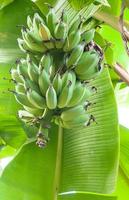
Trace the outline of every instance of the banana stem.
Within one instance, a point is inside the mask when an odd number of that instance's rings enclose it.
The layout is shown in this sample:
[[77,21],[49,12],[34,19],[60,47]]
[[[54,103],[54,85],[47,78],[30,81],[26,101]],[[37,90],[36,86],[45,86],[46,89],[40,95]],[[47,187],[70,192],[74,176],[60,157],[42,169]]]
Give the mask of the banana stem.
[[[121,29],[119,23],[119,18],[116,16],[115,16],[103,11],[99,11],[94,14],[94,18],[103,22],[104,22],[115,29],[116,30],[121,33]],[[128,29],[129,29],[129,24],[126,20],[123,22],[125,27]]]
[[129,85],[129,73],[118,63],[116,63],[114,67],[115,72],[120,76],[123,81]]
[[60,184],[61,168],[62,160],[62,156],[63,140],[63,129],[60,125],[59,127],[58,134],[58,141],[57,150],[56,165],[55,172],[54,187],[54,194],[53,192],[54,196],[54,200],[57,200],[58,196],[58,193]]

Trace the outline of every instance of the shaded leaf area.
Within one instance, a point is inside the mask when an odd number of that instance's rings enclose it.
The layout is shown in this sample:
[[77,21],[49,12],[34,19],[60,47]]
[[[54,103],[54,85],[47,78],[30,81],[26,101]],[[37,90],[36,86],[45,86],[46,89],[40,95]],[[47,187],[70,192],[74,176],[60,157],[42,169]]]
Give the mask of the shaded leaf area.
[[15,0],[0,0],[0,10],[4,8],[6,6],[13,2]]
[[48,5],[46,4],[51,4],[49,5],[53,6],[61,0],[32,0],[30,1],[34,2],[44,15],[47,14],[48,10]]
[[115,61],[114,50],[114,45],[109,41],[103,38],[102,33],[101,35],[99,31],[100,30],[96,31],[94,40],[95,40],[96,43],[103,49],[104,49],[104,51],[105,63],[106,63],[110,66],[109,69],[110,76],[114,87],[115,87],[118,82],[120,79],[120,78],[115,72],[113,68],[115,64],[116,60]]
[[91,102],[97,104],[90,106],[89,113],[95,117],[97,124],[93,123],[89,127],[85,128],[79,127],[75,130],[65,130],[64,137],[63,157],[61,186],[60,189],[60,193],[72,191],[81,191],[103,193],[110,193],[114,191],[116,182],[117,175],[118,161],[119,142],[118,133],[118,124],[116,103],[113,90],[107,70],[106,68],[101,76],[90,84],[96,87],[98,92],[91,98]]
[[106,6],[110,7],[110,5],[108,1],[109,0],[95,0],[94,4],[95,3],[98,3],[103,5]]
[[114,48],[112,48],[114,52],[114,61],[120,62],[125,68],[128,68],[129,59],[127,54],[126,53],[121,37],[120,33],[119,33],[111,27],[107,26],[108,25],[104,25],[103,25],[101,30],[100,28],[100,32],[104,39],[105,39],[111,42],[112,43],[112,47]]
[[17,115],[17,111],[20,106],[18,104],[15,99],[14,94],[8,91],[8,89],[13,90],[14,90],[14,83],[10,80],[11,78],[10,71],[11,67],[15,66],[14,64],[10,65],[1,64],[0,67],[0,113],[4,115]]
[[79,9],[84,8],[82,7],[87,6],[93,3],[95,1],[93,0],[79,0],[81,1],[75,0],[68,0],[69,2],[74,8]]
[[[30,0],[34,2],[44,15],[47,14],[48,10],[48,6],[44,4],[47,3],[59,9],[56,10],[60,13],[62,9],[65,9],[67,11],[70,9],[72,9],[72,11],[77,13],[78,14],[76,10],[75,12],[75,8],[77,10],[79,10],[83,8],[89,7],[93,2],[95,0],[80,0],[82,1],[73,0],[75,1],[71,0],[46,0],[48,1],[44,0]],[[71,13],[67,15],[71,18],[68,20],[73,20],[73,19],[70,15],[74,13]],[[92,6],[96,7],[93,5],[92,5]]]
[[[91,3],[91,4],[83,6],[83,8],[78,10],[74,8],[76,7],[72,6],[71,5],[67,0],[60,0],[58,4],[55,6],[55,10],[59,18],[59,15],[60,17],[62,11],[64,10],[66,11],[68,16],[68,20],[69,24],[71,24],[77,20],[80,15],[83,19],[84,17],[86,21],[88,19],[100,8],[100,5],[95,5]],[[80,2],[79,0],[78,3]]]
[[[18,148],[25,142],[27,138],[25,133],[22,127],[21,128],[21,124],[15,116],[4,115],[0,115],[0,137],[3,139],[5,147],[7,145],[8,145],[16,149]],[[0,153],[2,153],[1,151]]]
[[16,149],[8,145],[3,145],[1,146],[0,147],[0,159],[12,156],[16,153]]
[[102,195],[93,193],[77,192],[79,193],[71,194],[67,194],[61,195],[59,196],[59,200],[76,200],[74,199],[79,200],[85,199],[88,200],[117,200],[117,197],[115,196]]
[[14,61],[17,57],[21,57],[23,54],[19,49],[18,45],[17,44],[17,38],[21,35],[20,31],[21,29],[22,28],[17,26],[26,25],[26,19],[27,15],[32,15],[35,11],[36,13],[35,3],[34,5],[31,1],[25,0],[18,0],[16,1],[15,1],[0,11],[0,48],[0,63],[9,63]]
[[57,126],[53,126],[51,131],[50,134],[50,142],[47,148],[43,149],[38,148],[35,143],[31,143],[23,146],[23,147],[19,153],[10,163],[5,169],[0,180],[0,198],[4,200],[11,200],[9,199],[17,200],[21,200],[25,199],[30,200],[48,200],[53,199],[53,192],[52,194],[53,187],[53,183],[55,167],[56,151],[57,137],[57,133],[58,129]]
[[[128,66],[129,59],[125,49],[124,46],[123,40],[122,40],[120,32],[119,19],[121,4],[121,0],[117,0],[111,1],[113,0],[108,0],[108,1],[111,6],[109,7],[103,7],[103,9],[102,9],[95,14],[95,18],[99,19],[100,21],[104,22],[110,26],[104,25],[103,25],[101,30],[100,31],[104,38],[112,42],[113,46],[114,56],[115,61],[120,62],[127,70]],[[128,9],[126,9],[124,14],[125,24],[127,29],[129,29],[129,24],[128,22],[129,18],[129,14]]]
[[119,15],[120,13],[121,0],[115,0],[111,1],[113,0],[108,0],[108,2],[110,6],[111,7],[103,7],[103,11],[110,13],[114,15]]
[[109,5],[107,0],[79,0],[81,1],[75,0],[68,0],[69,2],[74,8],[79,9],[84,8],[82,7],[87,6],[93,3],[96,4],[101,4],[107,6]]
[[117,187],[116,195],[118,196],[118,200],[128,200],[129,198],[129,182],[123,171],[120,169],[119,168],[119,173]]
[[125,175],[129,180],[129,129],[125,128],[127,127],[120,126],[120,137],[121,135],[120,145],[121,149],[120,147],[120,165],[122,169],[125,174]]

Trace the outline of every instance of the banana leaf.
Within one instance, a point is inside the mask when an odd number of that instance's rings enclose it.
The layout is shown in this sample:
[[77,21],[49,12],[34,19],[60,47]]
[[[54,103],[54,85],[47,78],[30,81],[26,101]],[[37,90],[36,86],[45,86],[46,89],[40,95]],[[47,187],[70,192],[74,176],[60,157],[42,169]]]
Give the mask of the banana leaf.
[[120,145],[121,148],[119,149],[121,150],[120,153],[120,165],[122,169],[125,174],[125,175],[127,178],[128,180],[129,178],[129,129],[125,127],[121,126],[120,127],[120,131],[121,135],[119,136],[121,136]]
[[4,8],[6,6],[13,2],[15,0],[0,0],[0,10]]
[[115,189],[118,168],[119,148],[118,123],[116,103],[114,93],[109,74],[107,69],[104,69],[102,75],[98,78],[90,83],[92,85],[96,87],[98,92],[91,97],[90,102],[97,103],[89,108],[89,112],[93,114],[96,120],[96,122],[85,128],[79,127],[75,130],[62,130],[59,128],[53,125],[53,126],[50,132],[50,143],[46,149],[40,149],[33,143],[25,145],[11,162],[4,170],[0,180],[0,195],[1,199],[7,200],[11,199],[16,200],[21,200],[25,198],[28,200],[50,200],[54,199],[63,200],[67,199],[68,200],[72,199],[77,200],[83,199],[94,200],[104,200],[109,199],[116,200],[115,196],[101,194],[111,194]]
[[118,200],[125,200],[129,199],[129,182],[126,176],[121,168],[119,169],[119,173],[117,187],[116,195],[118,196]]
[[17,38],[20,37],[21,33],[20,34],[21,26],[24,25],[26,26],[26,19],[27,15],[31,15],[35,12],[37,12],[37,9],[35,5],[31,1],[25,0],[17,0],[3,8],[5,9],[0,10],[0,63],[12,63],[18,58],[22,56],[23,56],[23,54],[19,49],[18,45],[17,44]]

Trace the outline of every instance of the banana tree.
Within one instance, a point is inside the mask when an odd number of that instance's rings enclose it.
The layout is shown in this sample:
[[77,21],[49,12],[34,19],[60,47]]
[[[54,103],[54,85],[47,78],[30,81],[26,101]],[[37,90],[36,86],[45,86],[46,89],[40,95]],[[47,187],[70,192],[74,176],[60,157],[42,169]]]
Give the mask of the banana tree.
[[[85,199],[89,200],[128,199],[129,193],[125,194],[125,190],[128,190],[129,186],[128,176],[129,170],[128,164],[129,156],[128,152],[129,130],[124,127],[119,125],[118,118],[118,111],[116,97],[116,93],[126,87],[129,82],[128,74],[124,67],[127,69],[128,57],[128,22],[124,20],[122,6],[128,7],[128,2],[100,0],[82,0],[78,2],[77,0],[58,0],[48,1],[40,0],[24,1],[1,0],[0,5],[0,73],[1,90],[0,101],[0,159],[11,157],[11,160],[2,172],[0,179],[0,196],[2,200],[6,200],[13,199],[20,200],[24,199],[29,200],[76,200]],[[129,19],[128,10],[124,18]],[[116,23],[112,23],[113,19]]]

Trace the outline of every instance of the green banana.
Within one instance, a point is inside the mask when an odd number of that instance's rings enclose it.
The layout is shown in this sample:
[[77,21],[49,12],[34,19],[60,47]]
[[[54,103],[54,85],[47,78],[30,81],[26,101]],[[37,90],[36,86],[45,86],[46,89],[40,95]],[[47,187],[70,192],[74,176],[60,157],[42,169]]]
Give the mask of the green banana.
[[38,13],[35,13],[34,15],[33,22],[32,30],[31,34],[32,32],[32,37],[37,41],[41,42],[42,40],[42,38],[39,33],[39,25],[42,23],[44,23],[43,19],[40,17]]
[[38,13],[35,13],[34,16],[33,20],[34,20],[37,25],[37,28],[39,24],[44,23],[45,23],[43,19],[43,17],[42,19]]
[[62,79],[62,88],[63,88],[70,82],[72,82],[74,85],[76,81],[76,76],[74,72],[71,70],[69,71],[67,71],[63,74]]
[[11,72],[12,79],[18,83],[23,83],[23,77],[18,73],[17,69],[11,69],[10,74]]
[[82,84],[82,83],[78,81],[77,83],[76,81],[75,87],[73,93],[73,95],[67,106],[68,107],[72,107],[77,105],[80,104],[80,103],[82,100],[86,92],[86,88],[85,84]]
[[77,117],[82,115],[86,113],[86,112],[83,105],[79,105],[77,106],[76,106],[72,108],[67,109],[67,110],[62,112],[61,115],[61,119],[64,121],[71,121]]
[[53,38],[49,38],[51,39],[49,40],[44,41],[44,44],[47,49],[50,50],[55,48],[55,40]]
[[65,40],[63,39],[57,39],[59,40],[55,40],[55,47],[58,49],[62,49],[64,45]]
[[80,44],[74,48],[71,54],[67,60],[66,63],[67,68],[71,68],[76,66],[81,57],[83,53],[85,44],[83,43],[81,44]]
[[29,112],[35,116],[37,117],[38,115],[38,117],[43,115],[44,110],[42,109],[34,108],[33,106],[33,108],[25,106],[23,106],[25,110]]
[[62,90],[58,98],[58,107],[61,108],[67,107],[68,104],[71,99],[73,94],[74,86],[75,84],[70,81],[69,82]]
[[34,117],[32,114],[24,110],[19,110],[18,113],[19,118],[26,123],[31,123],[33,121]]
[[37,143],[39,147],[47,146],[48,138],[48,126],[51,122],[55,122],[58,125],[64,128],[73,129],[78,127],[89,125],[93,117],[89,117],[87,113],[87,108],[93,102],[89,102],[88,99],[93,93],[91,86],[87,86],[85,80],[94,78],[100,73],[101,69],[100,69],[102,62],[102,52],[98,45],[93,42],[95,32],[94,28],[90,29],[85,26],[87,22],[84,24],[80,16],[70,27],[68,18],[67,13],[63,11],[60,18],[57,17],[53,8],[49,6],[50,10],[44,20],[36,13],[32,20],[30,16],[27,17],[27,24],[28,28],[22,28],[22,39],[18,39],[19,46],[22,51],[29,54],[26,59],[21,59],[19,63],[17,61],[17,69],[11,70],[12,77],[16,82],[15,89],[16,93],[15,96],[17,101],[26,109],[19,112],[19,117],[28,124],[36,126],[39,130],[37,137]]
[[33,22],[30,16],[27,16],[27,25],[29,28],[30,30],[33,26]]
[[30,107],[34,107],[33,106],[28,99],[26,94],[20,93],[16,93],[15,96],[16,100],[22,105]]
[[53,81],[53,86],[57,94],[57,97],[60,93],[62,88],[62,81],[61,77],[59,73],[57,73],[54,78]]
[[31,118],[29,117],[33,118],[34,116],[30,113],[27,111],[23,110],[19,110],[18,113],[20,118],[24,117],[28,117]]
[[62,12],[61,19],[65,24],[68,24],[68,15],[66,11],[67,10],[63,10]]
[[21,50],[22,51],[25,53],[29,52],[33,52],[32,51],[28,46],[25,41],[20,38],[17,39],[17,40],[19,47]]
[[24,79],[24,86],[26,90],[26,91],[30,89],[34,90],[35,91],[40,94],[41,93],[39,87],[36,83],[29,79]]
[[38,83],[39,75],[39,69],[35,64],[34,62],[28,59],[27,61],[28,69],[28,74],[30,78],[33,82]]
[[92,30],[89,30],[83,33],[81,37],[83,42],[84,40],[86,44],[90,43],[94,38],[95,33],[95,29],[90,29]]
[[51,64],[48,74],[49,72],[50,78],[50,80],[53,80],[55,73],[55,67],[52,65]]
[[49,72],[50,67],[52,63],[52,59],[49,53],[45,54],[44,54],[40,61],[39,65],[39,69],[41,72],[44,68],[46,71],[47,72]]
[[50,31],[46,25],[42,23],[39,25],[39,34],[43,41],[47,41],[51,39],[51,35]]
[[78,75],[78,78],[81,80],[89,80],[94,78],[98,76],[97,75],[101,72],[99,70],[99,66],[97,65],[92,65],[84,74]]
[[32,38],[31,33],[30,31],[25,32],[27,31],[22,30],[21,33],[22,31],[22,36],[27,46],[31,49],[33,50],[31,51],[40,52],[38,53],[43,53],[47,51],[47,49],[43,44],[43,43],[35,41],[35,40]]
[[55,109],[57,106],[57,95],[55,90],[53,86],[51,85],[50,85],[46,93],[46,99],[47,107],[50,109]]
[[66,39],[66,41],[64,45],[63,50],[66,52],[70,51],[76,47],[79,43],[81,38],[81,34],[79,29],[78,31],[74,31],[70,33]]
[[17,85],[16,83],[15,89],[16,93],[21,93],[25,94],[26,92],[25,88],[23,84],[18,83]]
[[81,17],[78,17],[76,21],[73,22],[69,29],[69,34],[73,32],[76,32],[78,29],[81,22]]
[[28,72],[28,68],[26,60],[20,60],[20,64],[19,62],[17,66],[17,70],[19,74],[20,75],[21,75],[26,78],[29,78]]
[[50,84],[50,76],[45,70],[44,68],[42,72],[39,76],[39,86],[40,90],[44,97],[46,94],[46,92]]
[[41,58],[40,54],[39,57],[33,54],[27,54],[26,58],[26,62],[31,61],[33,61],[38,67],[39,63],[40,60]]
[[65,39],[67,35],[67,25],[63,22],[61,21],[56,25],[54,33],[55,38],[61,40],[61,39]]
[[54,36],[54,32],[56,25],[57,21],[57,17],[53,8],[50,8],[48,13],[46,17],[47,27],[48,25],[49,30],[50,30],[52,35]]
[[27,95],[28,99],[33,106],[40,109],[45,109],[46,107],[46,102],[44,97],[43,97],[35,91],[33,90],[29,90],[27,93]]
[[[79,104],[84,104],[84,102],[86,102],[89,99],[89,97],[91,97],[93,95],[93,90],[90,87],[88,87],[85,85],[85,91],[84,91],[84,94],[80,101]],[[84,83],[85,84],[85,83]]]
[[77,75],[82,75],[88,72],[86,71],[91,68],[93,67],[91,66],[96,66],[98,64],[99,60],[100,59],[98,54],[94,51],[87,51],[89,52],[84,52],[81,57],[78,63],[75,68],[75,71]]

